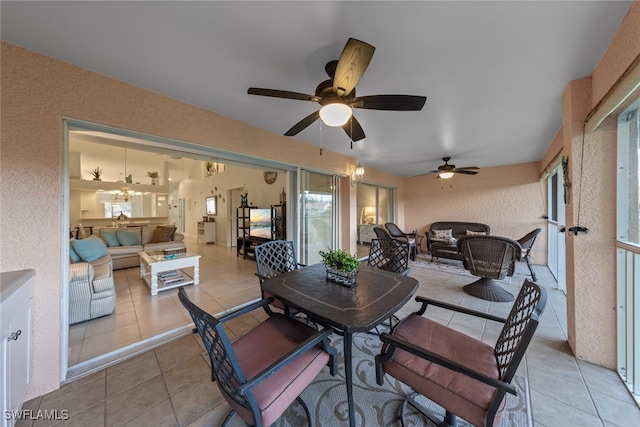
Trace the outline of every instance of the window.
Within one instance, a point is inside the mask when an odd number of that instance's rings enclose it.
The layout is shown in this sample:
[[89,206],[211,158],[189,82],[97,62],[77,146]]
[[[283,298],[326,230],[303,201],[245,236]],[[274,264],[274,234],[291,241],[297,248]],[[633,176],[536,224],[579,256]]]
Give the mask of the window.
[[634,244],[640,244],[639,187],[639,178],[638,155],[640,146],[639,131],[639,118],[640,98],[618,117],[618,153],[617,168],[618,174],[617,178],[618,186],[617,202],[618,206],[617,231],[617,240]]
[[617,278],[617,371],[637,401],[640,401],[640,340],[638,340],[638,325],[637,318],[640,308],[638,301],[638,294],[640,290],[640,282],[638,272],[640,268],[640,249],[639,180],[640,168],[638,163],[640,146],[639,123],[640,98],[618,116],[617,143]]

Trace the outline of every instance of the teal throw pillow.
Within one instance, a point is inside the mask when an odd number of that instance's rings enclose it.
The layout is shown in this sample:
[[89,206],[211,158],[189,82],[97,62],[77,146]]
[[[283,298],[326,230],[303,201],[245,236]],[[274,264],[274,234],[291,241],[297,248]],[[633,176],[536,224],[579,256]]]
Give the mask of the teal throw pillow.
[[116,231],[117,230],[108,230],[102,229],[100,232],[101,236],[106,243],[108,247],[111,247],[120,246],[120,243],[117,236]]
[[102,239],[94,235],[92,235],[86,239],[74,240],[72,242],[72,246],[75,251],[82,261],[88,262],[93,261],[108,254],[106,246]]
[[73,248],[72,241],[70,241],[69,250],[69,256],[73,263],[75,263],[81,260],[80,256],[78,254]]
[[117,236],[119,241],[122,246],[132,246],[141,244],[137,234],[129,231],[123,230],[116,230]]

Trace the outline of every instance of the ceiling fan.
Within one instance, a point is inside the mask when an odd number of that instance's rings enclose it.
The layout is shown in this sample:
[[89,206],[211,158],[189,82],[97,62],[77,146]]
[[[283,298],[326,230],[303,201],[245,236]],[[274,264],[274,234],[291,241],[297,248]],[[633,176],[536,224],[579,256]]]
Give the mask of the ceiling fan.
[[455,173],[470,175],[475,175],[479,173],[475,170],[480,169],[475,166],[456,168],[456,166],[448,163],[451,157],[445,157],[442,159],[445,163],[443,165],[439,166],[437,170],[430,171],[428,174],[437,173],[439,178],[446,179],[452,178]]
[[320,118],[329,126],[341,126],[353,142],[366,138],[364,132],[359,122],[352,114],[352,108],[395,111],[418,111],[422,109],[426,100],[425,96],[403,95],[373,95],[357,97],[355,87],[367,68],[376,48],[355,38],[349,38],[338,60],[329,61],[324,68],[330,78],[322,82],[316,87],[315,95],[311,95],[283,90],[250,87],[247,94],[317,102],[323,107],[302,119],[283,135],[293,137]]

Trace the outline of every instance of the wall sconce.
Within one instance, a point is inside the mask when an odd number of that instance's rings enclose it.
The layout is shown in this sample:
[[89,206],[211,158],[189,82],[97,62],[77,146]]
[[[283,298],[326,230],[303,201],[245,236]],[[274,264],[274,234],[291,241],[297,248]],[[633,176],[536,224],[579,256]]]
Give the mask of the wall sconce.
[[351,176],[351,182],[352,186],[354,186],[359,182],[361,181],[363,177],[365,172],[363,167],[359,164],[358,165],[354,171]]

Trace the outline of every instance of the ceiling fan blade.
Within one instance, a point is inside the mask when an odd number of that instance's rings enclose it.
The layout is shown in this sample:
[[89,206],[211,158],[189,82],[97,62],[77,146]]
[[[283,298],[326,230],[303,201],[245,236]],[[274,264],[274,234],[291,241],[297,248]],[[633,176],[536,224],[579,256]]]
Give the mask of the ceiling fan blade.
[[465,170],[457,169],[453,172],[461,174],[474,175],[478,174],[479,173],[475,171]]
[[248,94],[281,98],[290,99],[319,102],[320,98],[316,96],[301,93],[282,90],[269,89],[259,88],[250,87],[247,92]]
[[475,170],[480,169],[479,167],[471,166],[469,167],[462,167],[456,169],[458,170]]
[[303,119],[296,124],[283,135],[288,136],[293,136],[299,133],[318,119],[319,119],[319,110],[318,110]]
[[356,108],[379,110],[404,111],[420,111],[423,107],[426,101],[426,97],[422,96],[406,95],[373,95],[369,96],[357,97],[351,105]]
[[365,138],[365,134],[362,127],[358,121],[354,116],[351,116],[350,120],[342,126],[345,131],[352,141],[357,141],[361,140]]
[[366,70],[375,51],[375,47],[359,40],[353,38],[349,38],[342,52],[338,62],[333,80],[333,88],[335,93],[339,96],[344,96],[350,93],[354,88]]

